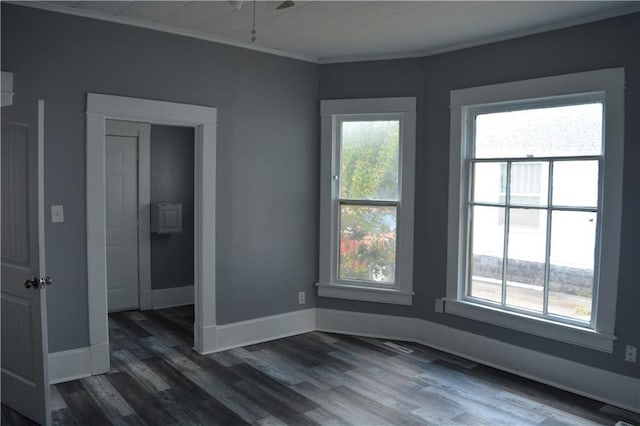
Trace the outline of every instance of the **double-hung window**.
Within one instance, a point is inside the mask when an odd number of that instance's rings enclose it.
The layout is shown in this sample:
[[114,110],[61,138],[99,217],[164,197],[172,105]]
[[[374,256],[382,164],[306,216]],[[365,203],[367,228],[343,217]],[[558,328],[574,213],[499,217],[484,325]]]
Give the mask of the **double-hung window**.
[[460,315],[608,352],[612,351],[619,252],[622,178],[623,98],[624,73],[620,68],[452,91],[450,184],[449,262],[446,312]]
[[380,98],[376,99],[326,100],[321,102],[322,122],[320,261],[319,295],[323,296],[388,303],[410,304],[412,299],[413,253],[413,192],[415,137],[415,98]]

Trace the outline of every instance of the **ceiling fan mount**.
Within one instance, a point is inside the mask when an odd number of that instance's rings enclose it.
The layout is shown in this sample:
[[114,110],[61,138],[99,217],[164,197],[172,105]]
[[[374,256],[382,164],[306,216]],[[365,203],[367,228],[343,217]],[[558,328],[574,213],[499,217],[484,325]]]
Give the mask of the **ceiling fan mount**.
[[[257,41],[256,32],[256,1],[258,0],[253,0],[252,3],[253,8],[252,9],[252,21],[251,38],[251,42],[254,43]],[[276,7],[277,10],[281,10],[286,9],[295,5],[295,2],[291,0],[285,0]],[[243,6],[244,0],[229,0],[227,1],[239,10],[241,10]]]
[[[277,10],[281,10],[286,9],[295,5],[295,2],[291,0],[285,0],[280,3],[276,8]],[[239,10],[241,10],[245,2],[244,0],[229,0],[227,1]]]
[[277,10],[280,10],[285,9],[291,7],[295,5],[295,2],[291,0],[285,0],[276,7]]

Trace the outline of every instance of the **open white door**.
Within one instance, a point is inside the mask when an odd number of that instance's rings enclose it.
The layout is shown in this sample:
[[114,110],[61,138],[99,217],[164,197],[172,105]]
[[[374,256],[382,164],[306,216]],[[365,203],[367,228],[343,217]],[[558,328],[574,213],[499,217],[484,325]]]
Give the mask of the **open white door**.
[[50,281],[45,277],[44,248],[43,152],[44,130],[44,101],[38,101],[37,106],[23,101],[20,105],[4,106],[1,110],[2,129],[1,136],[1,273],[2,280],[1,295],[1,394],[2,403],[40,424],[47,425],[51,423],[47,361],[46,288]]

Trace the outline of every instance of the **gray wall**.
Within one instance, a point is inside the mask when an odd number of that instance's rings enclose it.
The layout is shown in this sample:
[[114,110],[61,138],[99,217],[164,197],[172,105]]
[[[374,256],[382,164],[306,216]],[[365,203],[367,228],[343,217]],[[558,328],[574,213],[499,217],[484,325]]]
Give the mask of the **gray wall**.
[[[2,3],[2,69],[15,73],[15,103],[33,103],[40,98],[46,100],[45,197],[46,208],[52,204],[64,204],[65,223],[46,225],[48,271],[57,284],[48,291],[49,350],[53,352],[86,346],[89,342],[87,296],[85,189],[85,112],[87,91],[218,107],[217,154],[217,177],[216,243],[217,247],[217,322],[222,324],[286,312],[314,305],[313,284],[316,280],[318,203],[318,67],[314,64],[160,32]],[[309,297],[306,305],[297,305],[297,293],[304,289]]]
[[[192,39],[109,23],[2,4],[2,69],[15,72],[16,104],[46,99],[46,205],[65,204],[65,224],[47,224],[47,266],[57,285],[48,292],[50,347],[52,352],[88,345],[85,202],[84,111],[87,91],[215,106],[219,108],[217,167],[217,250],[218,322],[222,324],[299,309],[297,291],[311,293],[317,276],[318,170],[318,99],[387,96],[417,96],[419,109],[416,159],[415,306],[406,307],[325,299],[316,302],[321,307],[406,316],[414,316],[631,376],[640,376],[640,365],[623,362],[623,349],[626,344],[640,345],[639,227],[640,201],[638,194],[640,147],[640,61],[636,45],[640,37],[640,14],[424,58],[321,66]],[[627,74],[623,228],[615,352],[610,355],[432,311],[434,299],[445,294],[449,122],[448,99],[450,90],[486,84],[625,65]],[[315,304],[311,296],[306,306]]]
[[194,132],[192,128],[158,125],[151,125],[150,162],[151,180],[150,197],[151,203],[164,202],[182,203],[182,232],[174,234],[161,234],[151,233],[151,289],[162,289],[193,285],[194,279]]
[[[414,307],[404,307],[321,298],[316,302],[319,307],[417,317],[539,351],[631,376],[640,376],[640,365],[624,362],[624,345],[640,345],[639,224],[640,209],[638,192],[640,152],[640,54],[637,47],[640,36],[640,13],[623,17],[541,34],[418,59],[324,65],[320,66],[320,95],[321,99],[386,96],[417,96],[419,108],[416,156],[416,174]],[[619,66],[626,67],[626,126],[621,255],[616,324],[616,341],[613,354],[606,354],[450,315],[436,314],[433,309],[435,298],[444,296],[446,291],[446,271],[449,128],[449,90],[516,80]]]

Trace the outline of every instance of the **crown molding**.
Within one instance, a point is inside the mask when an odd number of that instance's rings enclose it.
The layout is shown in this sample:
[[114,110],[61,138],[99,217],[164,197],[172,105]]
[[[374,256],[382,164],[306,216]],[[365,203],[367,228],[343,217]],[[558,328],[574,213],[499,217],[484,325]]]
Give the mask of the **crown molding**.
[[186,29],[182,29],[155,22],[144,21],[133,18],[112,15],[90,10],[72,8],[53,3],[38,1],[2,1],[6,3],[50,11],[138,27],[212,42],[298,60],[319,64],[327,64],[357,62],[415,58],[424,57],[507,40],[546,32],[597,21],[640,12],[640,1],[629,1],[629,5],[617,9],[566,20],[523,30],[513,31],[494,36],[475,39],[467,42],[453,43],[449,45],[413,51],[393,52],[377,54],[361,54],[320,57],[261,46],[253,43],[239,41]]
[[639,12],[640,12],[640,2],[636,1],[630,1],[631,6],[625,6],[618,9],[576,18],[563,20],[552,24],[543,25],[528,29],[513,31],[494,36],[475,39],[473,41],[456,43],[444,46],[421,50],[367,55],[349,55],[318,58],[318,64],[327,64],[357,62],[402,59],[425,57],[488,44],[547,32],[598,21]]
[[94,19],[137,27],[203,40],[225,45],[246,49],[268,54],[315,63],[319,63],[319,58],[309,55],[261,46],[257,44],[233,40],[219,36],[211,35],[187,29],[182,29],[155,22],[151,22],[125,17],[112,15],[90,10],[72,8],[53,3],[49,3],[37,1],[30,2],[20,1],[1,1],[4,3],[34,8],[59,13]]

